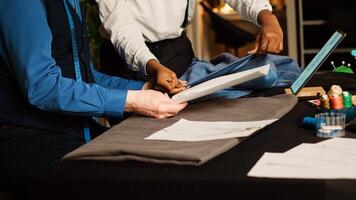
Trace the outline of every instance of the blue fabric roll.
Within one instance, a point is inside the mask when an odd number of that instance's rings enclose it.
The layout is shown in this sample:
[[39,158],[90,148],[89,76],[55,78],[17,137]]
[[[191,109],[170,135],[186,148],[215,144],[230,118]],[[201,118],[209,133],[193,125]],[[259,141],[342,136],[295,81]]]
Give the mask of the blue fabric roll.
[[271,66],[268,75],[252,80],[234,87],[218,91],[203,98],[206,99],[221,97],[229,99],[234,99],[251,94],[255,89],[265,89],[275,87],[289,86],[297,79],[301,72],[301,71],[297,63],[293,61],[290,57],[267,54],[258,55],[252,54],[242,58],[239,58],[228,53],[222,53],[209,62],[194,59],[190,67],[179,79],[188,81],[188,85],[193,86],[214,78],[225,75],[243,71],[269,64]]

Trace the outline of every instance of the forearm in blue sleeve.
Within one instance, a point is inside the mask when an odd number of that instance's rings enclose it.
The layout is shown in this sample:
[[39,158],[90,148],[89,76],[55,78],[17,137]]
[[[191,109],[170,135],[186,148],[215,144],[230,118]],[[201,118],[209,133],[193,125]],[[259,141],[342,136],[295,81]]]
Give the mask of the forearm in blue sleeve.
[[99,72],[94,69],[93,66],[94,65],[91,65],[91,69],[96,83],[104,87],[105,87],[113,89],[135,90],[140,90],[143,88],[144,82],[140,81],[129,80],[114,76],[107,75]]
[[40,0],[12,0],[6,2],[7,9],[2,9],[0,22],[9,64],[15,74],[24,95],[32,105],[40,109],[48,111],[61,112],[78,115],[95,116],[110,115],[108,116],[122,117],[125,107],[127,92],[125,89],[109,89],[96,84],[88,84],[84,82],[62,77],[60,68],[52,57],[51,47],[52,43],[52,37],[50,29],[48,25],[44,5]]

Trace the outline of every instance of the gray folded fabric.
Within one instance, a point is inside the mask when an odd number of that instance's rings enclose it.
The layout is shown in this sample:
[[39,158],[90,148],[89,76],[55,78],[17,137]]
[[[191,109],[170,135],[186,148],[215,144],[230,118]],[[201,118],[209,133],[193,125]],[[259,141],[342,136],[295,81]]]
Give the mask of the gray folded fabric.
[[160,141],[144,140],[144,138],[162,129],[171,125],[183,117],[188,120],[203,121],[251,121],[272,119],[276,119],[280,118],[291,110],[297,102],[297,98],[293,95],[288,95],[284,94],[271,97],[244,98],[236,100],[229,100],[219,99],[190,105],[178,115],[172,118],[166,119],[155,119],[138,116],[133,116],[112,128],[89,143],[84,145],[70,153],[66,155],[63,159],[99,160],[112,161],[118,161],[133,160],[146,162],[172,164],[187,165],[201,165],[237,145],[243,138],[236,138],[208,141],[190,142]]

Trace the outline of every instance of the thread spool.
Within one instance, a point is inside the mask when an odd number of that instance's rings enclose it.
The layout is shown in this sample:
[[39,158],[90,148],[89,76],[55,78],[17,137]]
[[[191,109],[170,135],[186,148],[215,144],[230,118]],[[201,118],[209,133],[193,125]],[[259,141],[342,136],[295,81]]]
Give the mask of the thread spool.
[[341,96],[343,91],[341,87],[338,85],[332,85],[330,89],[327,94],[329,97],[333,95],[333,94],[337,94],[337,95]]
[[344,91],[342,94],[342,96],[344,108],[351,108],[352,106],[352,97],[348,91]]
[[322,109],[326,109],[329,110],[330,108],[330,104],[328,96],[324,94],[324,95],[321,96],[320,101],[320,105]]
[[356,60],[356,50],[352,50],[351,53],[351,54]]
[[311,117],[307,116],[303,118],[302,121],[303,127],[314,130],[316,129],[316,124],[317,122],[315,118],[313,117]]
[[333,95],[329,96],[331,109],[339,110],[344,108],[343,101],[343,100],[341,96],[336,94],[331,94]]

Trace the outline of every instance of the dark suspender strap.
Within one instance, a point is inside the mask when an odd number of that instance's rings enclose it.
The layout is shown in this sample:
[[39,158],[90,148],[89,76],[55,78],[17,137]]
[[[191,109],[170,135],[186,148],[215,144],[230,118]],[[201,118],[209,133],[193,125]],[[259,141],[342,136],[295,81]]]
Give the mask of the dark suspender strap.
[[188,16],[189,12],[188,14],[189,8],[189,0],[187,0],[187,6],[185,11],[185,15],[183,23],[181,27],[184,28],[188,25]]

